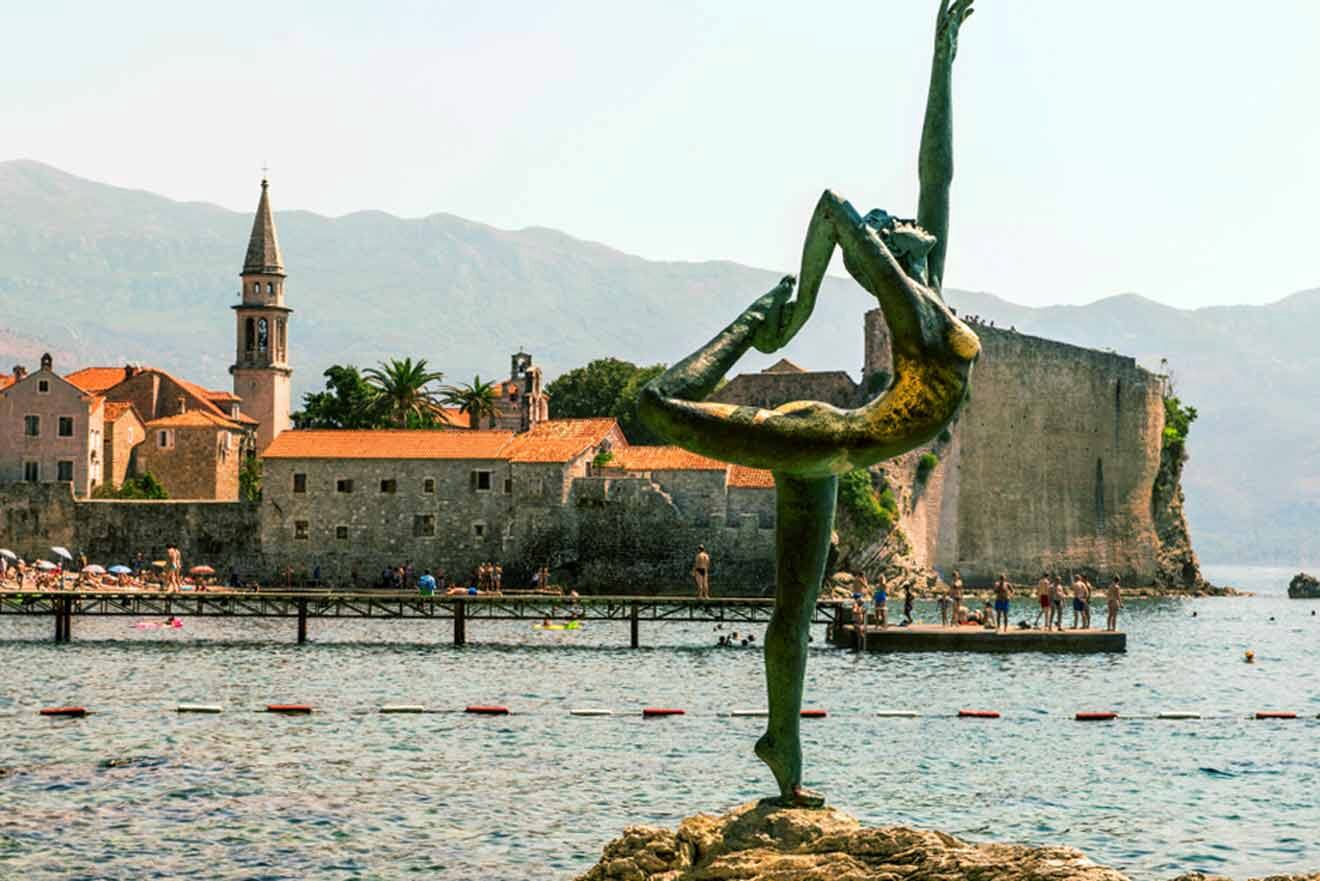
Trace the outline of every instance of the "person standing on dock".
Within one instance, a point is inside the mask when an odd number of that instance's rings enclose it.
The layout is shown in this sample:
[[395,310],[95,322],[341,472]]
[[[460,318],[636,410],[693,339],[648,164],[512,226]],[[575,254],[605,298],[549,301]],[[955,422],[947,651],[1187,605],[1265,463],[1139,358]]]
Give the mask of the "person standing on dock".
[[903,626],[909,626],[913,624],[914,591],[912,583],[908,582],[904,587]]
[[942,627],[946,627],[950,626],[950,612],[951,600],[948,589],[940,592],[937,601]]
[[1078,629],[1080,622],[1085,622],[1088,610],[1089,591],[1083,576],[1078,573],[1073,580],[1073,620],[1072,629]]
[[1066,594],[1062,578],[1056,574],[1051,577],[1051,603],[1055,630],[1064,631],[1063,618],[1064,605]]
[[1122,605],[1120,579],[1115,575],[1107,591],[1107,617],[1106,630],[1114,633],[1117,629],[1118,612]]
[[995,598],[994,602],[995,624],[996,630],[1007,632],[1009,624],[1010,599],[1014,593],[1005,573],[1001,573],[996,580],[994,587]]
[[[882,629],[887,627],[887,581],[883,573],[879,573],[877,585],[874,590],[873,597],[877,621]],[[863,576],[862,580],[864,586],[866,582]]]
[[963,621],[963,591],[964,585],[959,570],[954,569],[949,594],[951,605],[952,626],[960,626]]
[[699,545],[696,554],[692,571],[696,586],[696,594],[699,599],[710,599],[708,576],[709,578],[710,558],[703,545]]
[[417,583],[419,594],[423,596],[432,596],[436,593],[437,584],[436,580],[429,569],[418,579]]
[[1044,629],[1049,630],[1051,626],[1052,615],[1051,600],[1051,582],[1048,574],[1043,574],[1038,584],[1038,601],[1040,609],[1032,626],[1041,624],[1042,617],[1044,620]]

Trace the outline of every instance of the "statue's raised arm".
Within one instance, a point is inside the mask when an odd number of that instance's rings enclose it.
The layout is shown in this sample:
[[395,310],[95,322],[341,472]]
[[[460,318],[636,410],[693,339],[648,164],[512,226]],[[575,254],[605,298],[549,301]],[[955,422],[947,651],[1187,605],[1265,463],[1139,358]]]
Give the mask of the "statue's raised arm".
[[973,0],[942,0],[937,21],[929,90],[919,156],[920,193],[917,222],[936,239],[927,261],[930,287],[937,292],[942,292],[948,243],[950,190],[953,173],[952,112],[951,88],[953,67],[961,25],[973,12]]

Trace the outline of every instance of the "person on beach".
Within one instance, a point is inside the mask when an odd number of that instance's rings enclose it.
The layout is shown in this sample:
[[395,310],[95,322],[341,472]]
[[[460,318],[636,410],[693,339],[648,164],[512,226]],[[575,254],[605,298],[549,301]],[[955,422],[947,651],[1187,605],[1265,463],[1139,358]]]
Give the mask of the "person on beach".
[[181,586],[181,554],[178,548],[170,543],[167,547],[167,588],[173,591],[178,591]]
[[1107,591],[1107,617],[1106,630],[1113,632],[1117,630],[1117,624],[1118,612],[1122,605],[1120,579],[1115,575]]
[[436,579],[428,568],[419,579],[417,583],[419,594],[423,596],[432,596],[436,593],[437,585]]
[[710,566],[710,558],[703,544],[698,546],[692,571],[696,587],[696,594],[698,598],[708,599],[710,596],[708,579]]
[[1072,603],[1073,613],[1073,620],[1072,629],[1079,629],[1079,622],[1085,621],[1088,608],[1089,591],[1083,576],[1079,574],[1073,579],[1073,599]]
[[1014,593],[1005,573],[1001,573],[995,582],[994,591],[994,606],[996,630],[1007,632],[1009,625],[1009,619],[1010,599]]
[[1048,574],[1043,574],[1038,584],[1038,601],[1040,609],[1032,626],[1039,625],[1043,617],[1045,630],[1050,630],[1052,619],[1051,581]]

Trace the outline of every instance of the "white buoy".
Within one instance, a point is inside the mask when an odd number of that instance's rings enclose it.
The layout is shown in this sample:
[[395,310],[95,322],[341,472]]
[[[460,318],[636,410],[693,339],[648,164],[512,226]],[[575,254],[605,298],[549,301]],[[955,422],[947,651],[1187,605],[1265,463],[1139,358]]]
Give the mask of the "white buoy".
[[916,718],[919,714],[915,711],[907,710],[884,709],[876,711],[876,715],[880,717],[899,718]]
[[758,709],[736,709],[731,712],[732,717],[768,717],[769,713],[768,710]]
[[599,708],[574,708],[569,710],[570,715],[577,716],[593,717],[604,716],[609,716],[613,715],[613,711],[609,709]]
[[383,705],[380,709],[380,713],[387,713],[391,714],[400,713],[425,713],[425,707],[421,705],[401,704],[395,705]]
[[182,713],[203,713],[216,714],[221,713],[223,708],[219,705],[199,704],[179,704],[177,707],[177,712]]
[[1188,711],[1166,711],[1158,714],[1157,719],[1174,720],[1192,720],[1201,719],[1201,714],[1196,712]]

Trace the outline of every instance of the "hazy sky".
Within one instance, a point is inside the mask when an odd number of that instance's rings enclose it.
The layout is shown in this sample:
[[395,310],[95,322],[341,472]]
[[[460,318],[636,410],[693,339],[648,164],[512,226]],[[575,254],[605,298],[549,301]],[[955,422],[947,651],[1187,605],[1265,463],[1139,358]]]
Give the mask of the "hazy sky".
[[[818,193],[828,185],[858,205],[912,214],[916,203],[916,160],[936,3],[932,0],[748,2],[393,3],[77,3],[48,1],[7,5],[0,70],[0,158],[34,158],[109,183],[251,211],[263,162],[269,162],[275,206],[336,215],[370,207],[409,217],[444,211],[508,228],[542,224],[653,259],[721,259],[795,272],[802,234]],[[1078,303],[1129,290],[1178,306],[1269,301],[1320,283],[1317,207],[1320,202],[1320,4],[1311,0],[1209,0],[980,0],[963,36],[955,77],[955,179],[948,285],[997,293],[1027,304]]]

